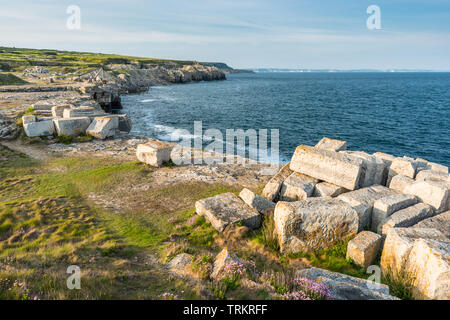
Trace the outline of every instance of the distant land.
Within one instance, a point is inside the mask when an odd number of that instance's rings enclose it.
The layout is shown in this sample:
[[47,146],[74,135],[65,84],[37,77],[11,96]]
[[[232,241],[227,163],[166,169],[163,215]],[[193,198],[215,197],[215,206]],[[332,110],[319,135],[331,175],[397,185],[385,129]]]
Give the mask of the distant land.
[[331,69],[305,69],[275,68],[249,68],[247,69],[257,73],[271,73],[290,72],[294,73],[313,72],[356,72],[354,73],[363,72],[450,72],[449,70],[438,70],[404,69],[354,69],[347,70]]

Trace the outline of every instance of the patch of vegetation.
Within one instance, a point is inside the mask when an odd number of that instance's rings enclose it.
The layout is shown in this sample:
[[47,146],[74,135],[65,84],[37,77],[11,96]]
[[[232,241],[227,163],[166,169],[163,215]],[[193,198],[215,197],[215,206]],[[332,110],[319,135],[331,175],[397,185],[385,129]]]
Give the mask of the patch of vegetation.
[[27,84],[27,82],[21,79],[13,74],[9,73],[0,73],[0,86],[13,85],[20,85]]
[[412,275],[408,274],[404,269],[394,273],[390,271],[383,275],[381,282],[389,286],[390,290],[390,294],[399,298],[403,300],[414,300],[412,293],[413,283],[416,278]]

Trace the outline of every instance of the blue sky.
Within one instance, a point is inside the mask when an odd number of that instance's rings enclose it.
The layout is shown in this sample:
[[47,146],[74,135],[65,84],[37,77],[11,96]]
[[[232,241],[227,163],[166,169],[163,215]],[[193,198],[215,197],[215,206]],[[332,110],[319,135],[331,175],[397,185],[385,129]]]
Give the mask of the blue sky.
[[[239,0],[166,0],[162,1],[114,0],[87,1],[83,0],[43,0],[37,1],[19,0],[15,1],[1,0],[0,19],[0,45],[33,48],[47,48],[82,51],[114,53],[138,56],[205,61],[221,61],[238,68],[256,67],[356,69],[361,68],[384,69],[398,68],[417,69],[450,70],[450,0],[369,0]],[[381,8],[381,30],[370,30],[366,27],[367,7],[374,4]],[[68,30],[66,26],[68,15],[65,11],[69,5],[78,5],[81,10],[81,30]]]

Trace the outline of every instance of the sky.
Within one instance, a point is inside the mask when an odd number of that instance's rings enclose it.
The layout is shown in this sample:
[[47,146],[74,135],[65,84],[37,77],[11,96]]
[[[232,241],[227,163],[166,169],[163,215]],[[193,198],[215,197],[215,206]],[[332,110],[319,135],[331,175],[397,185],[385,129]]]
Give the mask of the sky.
[[[123,54],[134,56],[214,62],[224,62],[235,68],[270,68],[353,69],[403,69],[450,70],[450,0],[231,0],[146,0],[97,0],[38,0],[0,0],[0,46],[7,46]],[[370,15],[366,12],[369,5],[377,5],[380,9],[381,29],[368,30],[366,22]],[[67,13],[67,8],[72,5],[80,7],[80,29],[69,29],[66,24],[71,15]]]

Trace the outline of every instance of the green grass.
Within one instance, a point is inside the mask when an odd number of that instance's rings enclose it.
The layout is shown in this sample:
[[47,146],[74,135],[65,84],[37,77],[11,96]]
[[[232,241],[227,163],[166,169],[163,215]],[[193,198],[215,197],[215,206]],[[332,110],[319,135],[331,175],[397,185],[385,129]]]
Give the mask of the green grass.
[[18,85],[27,84],[27,82],[12,74],[8,73],[0,73],[0,86],[11,85]]

